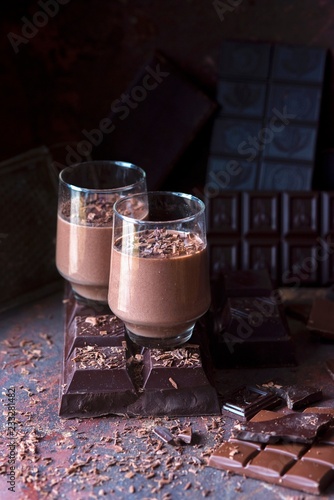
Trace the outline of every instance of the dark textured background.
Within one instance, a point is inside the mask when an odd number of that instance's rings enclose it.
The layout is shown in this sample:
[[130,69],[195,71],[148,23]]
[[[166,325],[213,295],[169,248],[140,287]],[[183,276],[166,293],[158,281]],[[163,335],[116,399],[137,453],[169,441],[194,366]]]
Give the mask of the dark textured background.
[[[28,0],[3,0],[1,6],[0,85],[1,132],[0,161],[37,146],[63,143],[59,151],[67,144],[84,139],[82,129],[92,130],[109,113],[111,102],[122,94],[137,71],[157,49],[161,49],[210,95],[215,97],[217,78],[217,65],[221,44],[227,38],[302,44],[330,48],[334,47],[334,3],[330,0],[230,0],[231,7],[223,15],[224,19],[220,19],[212,0],[69,0],[67,4],[59,5],[59,12],[26,43],[20,43],[16,55],[8,37],[9,33],[21,34],[25,22],[22,17],[32,20],[36,12],[41,10],[39,2]],[[333,123],[329,111],[322,137],[325,147],[334,147]],[[331,91],[326,98],[327,111],[332,108]],[[221,0],[221,5],[228,5],[228,0]],[[201,139],[207,142],[208,134]]]

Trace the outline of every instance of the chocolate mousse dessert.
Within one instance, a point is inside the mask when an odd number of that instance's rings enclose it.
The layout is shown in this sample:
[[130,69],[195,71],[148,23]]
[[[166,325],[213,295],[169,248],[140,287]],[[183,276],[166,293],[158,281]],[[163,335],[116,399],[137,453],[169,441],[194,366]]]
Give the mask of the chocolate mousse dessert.
[[[93,195],[91,200],[74,212],[72,203],[68,202],[61,205],[58,215],[57,232],[56,265],[61,275],[70,282],[73,289],[79,296],[107,304],[108,296],[108,284],[110,268],[110,255],[112,238],[113,208],[114,203],[122,196],[115,192],[111,197],[109,193],[107,201],[103,196]],[[139,218],[143,216],[145,209],[141,203],[135,199],[131,203],[131,209]]]
[[58,214],[57,233],[56,266],[61,275],[70,282],[74,291],[85,298],[107,303],[109,269],[110,265],[110,252],[112,237],[113,203],[120,197],[115,194],[114,200],[95,197],[77,212],[73,213],[69,203],[65,203],[60,209]]
[[140,338],[146,339],[145,346],[148,338],[152,338],[152,346],[159,344],[158,339],[174,338],[176,346],[178,337],[183,344],[185,335],[190,338],[196,320],[208,310],[210,302],[210,295],[207,248],[199,236],[193,233],[163,228],[138,232],[125,235],[114,242],[109,287],[108,303],[114,314],[124,321],[130,337],[134,333],[136,342],[140,344]]

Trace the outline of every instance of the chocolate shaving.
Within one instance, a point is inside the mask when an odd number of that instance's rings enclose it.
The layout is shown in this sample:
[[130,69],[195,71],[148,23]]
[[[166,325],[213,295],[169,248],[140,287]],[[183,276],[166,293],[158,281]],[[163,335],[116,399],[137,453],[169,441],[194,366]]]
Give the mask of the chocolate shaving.
[[156,228],[154,231],[147,230],[133,234],[125,240],[121,238],[114,243],[117,249],[127,253],[137,253],[140,257],[161,258],[168,258],[194,254],[203,250],[205,246],[201,239],[196,234],[189,232],[170,231],[165,228],[161,229]]

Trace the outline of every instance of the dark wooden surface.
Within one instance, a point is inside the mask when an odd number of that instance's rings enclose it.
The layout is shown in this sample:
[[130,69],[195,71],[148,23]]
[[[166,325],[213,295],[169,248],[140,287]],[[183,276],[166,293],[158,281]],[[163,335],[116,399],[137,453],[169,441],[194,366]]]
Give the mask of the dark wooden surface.
[[[233,421],[226,417],[139,419],[125,419],[118,417],[107,417],[95,419],[60,419],[58,415],[59,387],[63,342],[63,293],[57,293],[0,315],[0,380],[2,389],[0,427],[6,429],[5,395],[10,387],[15,387],[17,424],[16,435],[16,494],[7,490],[6,475],[1,467],[0,482],[1,500],[16,498],[33,500],[42,498],[91,499],[95,498],[136,499],[221,498],[245,500],[251,495],[255,498],[313,498],[299,492],[236,476],[229,476],[205,464],[210,451],[229,435]],[[334,384],[325,367],[325,361],[334,357],[334,343],[313,339],[302,321],[289,318],[290,324],[297,345],[298,367],[244,370],[238,369],[222,370],[216,374],[221,390],[226,391],[244,382],[253,383],[279,379],[286,382],[298,382],[304,384],[315,384],[324,390],[323,406],[334,406]],[[159,440],[151,431],[158,423],[168,428],[181,427],[189,423],[193,426],[194,437],[193,444],[183,446],[181,451]],[[311,303],[314,297],[323,295],[323,290],[307,289],[296,289],[285,292],[285,302]],[[0,443],[0,464],[5,463],[8,455],[8,439],[3,431]],[[325,497],[334,498],[334,485]]]

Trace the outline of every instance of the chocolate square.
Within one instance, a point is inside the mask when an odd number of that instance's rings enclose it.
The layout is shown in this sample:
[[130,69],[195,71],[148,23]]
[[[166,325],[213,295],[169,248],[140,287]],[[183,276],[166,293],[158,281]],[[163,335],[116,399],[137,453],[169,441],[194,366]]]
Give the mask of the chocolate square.
[[241,117],[237,119],[218,117],[215,121],[213,128],[210,149],[212,155],[227,155],[240,158],[249,162],[254,161],[259,154],[259,148],[249,144],[249,137],[257,137],[259,132],[263,126],[261,120],[248,120]]
[[225,40],[222,45],[221,50],[221,56],[218,69],[219,76],[224,78],[228,77],[258,79],[266,79],[269,73],[269,69],[271,46],[269,43],[261,43],[249,41],[245,42],[241,41]]
[[263,116],[265,107],[266,89],[266,84],[257,82],[236,80],[232,81],[221,80],[218,82],[217,95],[217,99],[221,107],[220,112],[221,115],[239,116],[241,115],[254,118]]
[[259,189],[264,190],[291,191],[290,190],[296,191],[299,190],[301,191],[310,190],[312,182],[313,171],[313,167],[311,163],[283,162],[268,159],[262,162],[260,170]]
[[278,160],[283,159],[291,162],[296,161],[309,162],[313,162],[315,157],[317,135],[317,131],[315,127],[310,127],[302,125],[296,125],[291,122],[279,131],[270,133],[271,140],[266,143],[264,149],[264,155],[265,159],[269,158]]
[[260,237],[264,235],[268,236],[277,235],[280,233],[281,222],[280,211],[280,198],[277,193],[265,192],[257,191],[259,192],[249,192],[243,193],[243,215],[242,219],[243,225],[243,231],[245,235],[260,235]]
[[290,81],[308,83],[322,83],[323,79],[327,53],[326,49],[315,47],[292,45],[275,45],[274,50],[272,76],[274,80]]
[[299,85],[292,85],[274,83],[270,86],[267,110],[267,117],[275,117],[275,126],[284,126],[284,124],[279,118],[280,115],[287,115],[290,121],[306,123],[312,123],[316,125],[319,119],[322,91],[321,87],[310,87]]
[[282,282],[283,286],[294,285],[315,285],[320,282],[322,274],[322,263],[318,258],[318,244],[315,238],[298,238],[290,238],[283,241],[282,256],[282,266],[285,271],[282,276]]
[[224,272],[229,271],[237,270],[240,266],[240,242],[234,238],[229,238],[225,237],[221,238],[210,238],[209,245],[210,276],[215,277],[222,275]]
[[206,180],[206,189],[208,194],[216,194],[226,190],[250,190],[255,189],[257,183],[258,161],[247,161],[240,158],[232,158],[215,155],[210,155],[208,162]]
[[262,270],[268,271],[273,281],[276,281],[276,275],[280,270],[281,255],[280,254],[280,242],[278,239],[270,238],[254,238],[245,239],[243,242],[241,256],[242,254],[242,265],[243,269]]
[[237,234],[240,230],[240,206],[239,193],[228,192],[224,197],[218,196],[213,197],[207,208],[207,219],[208,227],[212,228],[213,231],[217,233]]
[[282,205],[284,206],[283,225],[283,232],[286,237],[292,235],[314,236],[318,234],[320,210],[320,193],[290,193],[282,193]]

